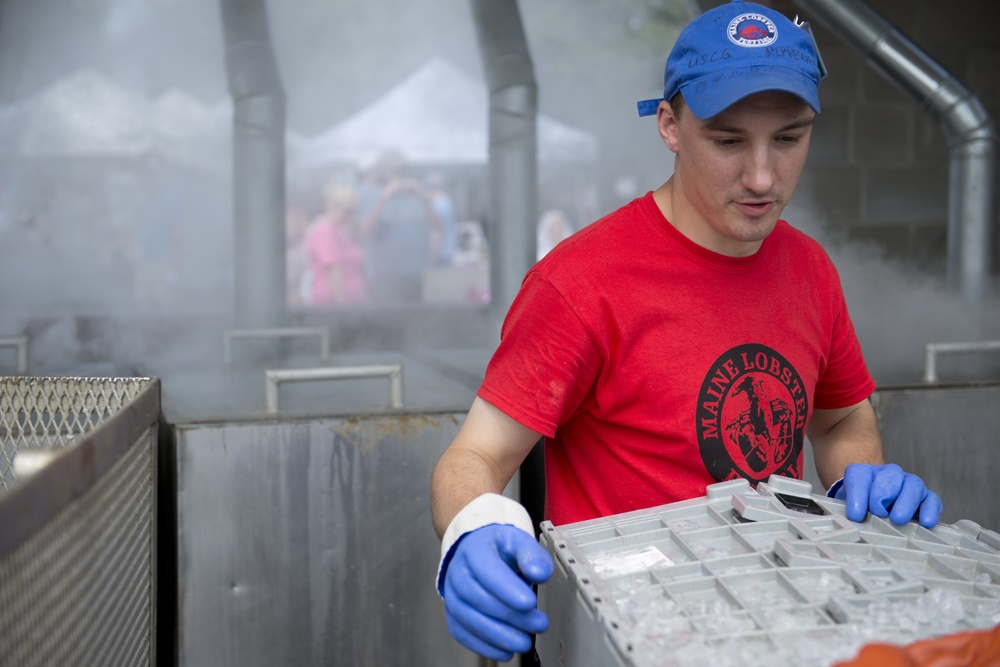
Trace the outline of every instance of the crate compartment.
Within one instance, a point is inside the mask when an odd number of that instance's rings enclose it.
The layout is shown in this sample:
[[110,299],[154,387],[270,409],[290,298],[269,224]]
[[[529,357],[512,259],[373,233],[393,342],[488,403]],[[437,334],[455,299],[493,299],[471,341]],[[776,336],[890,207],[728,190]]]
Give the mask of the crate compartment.
[[893,525],[898,532],[915,540],[937,544],[948,544],[948,542],[931,530],[925,528],[918,523],[912,522],[902,525]]
[[730,637],[741,634],[758,633],[763,627],[747,612],[739,612],[740,613],[721,614],[692,618],[691,623],[696,630],[706,637]]
[[766,572],[757,573],[750,577],[740,575],[721,577],[720,581],[731,591],[744,607],[749,609],[760,608],[773,608],[782,607],[809,602],[777,569]]
[[971,577],[974,582],[978,584],[982,584],[1000,586],[1000,566],[996,566],[978,561],[976,561],[976,567],[971,573]]
[[682,534],[712,528],[729,525],[729,521],[710,505],[702,505],[681,508],[660,512],[659,517],[677,534]]
[[613,521],[612,524],[616,530],[621,535],[627,535],[647,533],[654,531],[660,531],[667,527],[659,517],[654,516],[652,517],[634,517],[627,520]]
[[905,576],[894,567],[884,566],[882,567],[863,567],[856,570],[862,589],[868,592],[881,594],[894,593],[924,593],[924,587],[920,579],[909,578]]
[[701,577],[710,577],[714,576],[706,564],[695,561],[655,570],[650,574],[656,579],[659,584],[675,581],[694,579]]
[[782,608],[764,609],[755,609],[753,614],[765,629],[781,631],[803,629],[833,625],[833,620],[817,606],[791,606]]
[[889,557],[898,571],[905,575],[920,578],[934,578],[961,579],[961,576],[932,554],[925,552],[885,547],[881,550]]
[[[935,555],[936,559],[964,578],[971,580],[975,578],[980,565],[976,560],[945,554]],[[985,581],[981,583],[992,583],[989,581]]]
[[706,561],[749,553],[754,551],[741,540],[737,539],[731,527],[722,527],[691,532],[677,536],[678,540],[697,560]]
[[618,576],[603,578],[604,582],[611,591],[624,590],[654,586],[659,587],[666,581],[670,581],[713,576],[702,563],[690,562],[663,568],[651,569],[646,571]]
[[882,551],[870,544],[830,542],[827,547],[837,561],[849,565],[863,567],[875,564],[891,565],[891,561]]
[[602,581],[607,588],[611,595],[617,597],[621,591],[627,592],[631,591],[660,586],[660,580],[650,571],[633,573],[610,577],[603,577]]
[[657,583],[656,585],[640,586],[631,589],[614,591],[613,596],[614,605],[620,613],[622,621],[634,626],[639,624],[642,619],[655,619],[660,622],[676,617],[683,617],[683,608],[667,591],[663,586]]
[[572,539],[578,543],[583,544],[608,540],[621,536],[612,523],[602,520],[598,522],[589,522],[578,527],[570,527],[565,530],[563,534]]
[[985,629],[994,627],[1000,624],[1000,600],[996,599],[972,598],[962,598],[962,602],[965,613],[964,622],[974,629]]
[[899,531],[895,525],[888,520],[879,518],[869,514],[867,517],[859,526],[863,529],[862,536],[863,541],[873,544],[888,546],[906,547],[910,538]]
[[[1000,554],[983,551],[976,549],[963,549],[956,546],[956,553],[964,557],[976,560],[981,563],[989,564],[995,568],[1000,568]],[[985,546],[977,542],[976,544],[981,548]]]
[[713,574],[719,576],[730,574],[748,574],[772,569],[777,567],[775,560],[761,553],[754,553],[714,560],[706,564],[707,569]]
[[832,567],[816,567],[786,568],[781,570],[782,575],[793,585],[806,601],[812,604],[823,604],[833,596],[842,595],[853,595],[864,592],[863,586],[842,568]]
[[665,583],[664,587],[671,597],[679,603],[688,617],[724,615],[741,609],[741,605],[733,596],[718,580],[714,579],[708,579]]
[[936,541],[930,542],[914,538],[910,538],[908,548],[922,551],[934,554],[952,554],[955,552],[954,547],[948,544]]
[[826,566],[832,559],[826,545],[816,543],[803,540],[790,540],[780,539],[775,542],[774,553],[778,560],[790,567]]
[[797,523],[800,529],[801,536],[805,539],[828,541],[836,541],[852,543],[860,540],[860,532],[857,525],[843,517],[824,517],[803,519]]
[[745,541],[752,548],[760,552],[769,552],[773,550],[775,542],[779,539],[796,540],[802,539],[800,533],[793,528],[789,520],[772,521],[741,524],[733,526],[733,532]]
[[954,546],[958,546],[963,538],[975,538],[975,534],[971,535],[958,527],[945,524],[939,524],[930,530],[937,538]]
[[[674,564],[674,560],[665,555],[655,544],[648,544],[626,549],[614,550],[591,555],[589,559],[592,568],[595,574],[602,578],[608,578],[634,574],[660,567],[668,567]],[[663,543],[662,539],[657,543]]]
[[1000,560],[1000,555],[998,555],[998,551],[986,543],[981,541],[962,536],[958,543],[954,545],[956,548],[968,553],[970,556],[975,554],[978,558],[980,554],[984,556],[991,556]]
[[576,543],[578,551],[589,558],[594,558],[601,555],[612,554],[642,547],[655,543],[660,543],[671,538],[671,533],[667,530],[627,535],[621,535],[616,532],[609,537],[605,537],[606,533],[598,534],[604,539],[599,539],[583,541],[577,540]]

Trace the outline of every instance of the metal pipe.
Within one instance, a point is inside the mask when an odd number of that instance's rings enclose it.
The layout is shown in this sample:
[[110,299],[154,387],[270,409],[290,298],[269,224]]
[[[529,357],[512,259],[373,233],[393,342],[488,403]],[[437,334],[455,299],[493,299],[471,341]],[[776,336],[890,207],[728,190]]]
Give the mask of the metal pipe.
[[950,152],[950,171],[948,217],[948,279],[970,300],[977,300],[985,291],[993,269],[997,202],[994,192],[996,165],[997,135],[992,118],[977,97],[862,0],[796,0],[797,4],[862,54],[872,65],[914,99],[942,125],[948,139]]
[[925,362],[924,381],[929,383],[937,381],[936,362],[936,356],[941,353],[983,352],[992,351],[1000,351],[1000,339],[991,341],[959,342],[931,343],[926,344],[925,353]]
[[225,364],[231,363],[233,340],[237,338],[267,338],[302,337],[315,336],[319,338],[320,344],[320,355],[322,359],[329,359],[329,330],[319,327],[280,327],[278,328],[254,329],[233,329],[225,331],[223,337],[223,352]]
[[536,256],[537,192],[537,86],[517,0],[470,0],[489,91],[489,162],[491,205],[490,225],[491,311],[497,324],[508,310],[528,269],[534,264]]
[[284,221],[285,197],[285,96],[274,51],[271,44],[265,0],[220,0],[226,51],[225,55],[228,84],[233,101],[232,177],[233,181],[234,314],[239,328],[279,327],[285,316],[285,244]]
[[27,337],[11,337],[7,338],[0,338],[0,347],[15,347],[17,356],[17,374],[22,375],[27,374],[28,370],[28,344],[29,342]]
[[403,408],[402,374],[403,370],[402,364],[387,364],[351,367],[265,370],[266,411],[271,414],[279,412],[279,384],[286,382],[295,382],[387,377],[389,381],[390,408]]

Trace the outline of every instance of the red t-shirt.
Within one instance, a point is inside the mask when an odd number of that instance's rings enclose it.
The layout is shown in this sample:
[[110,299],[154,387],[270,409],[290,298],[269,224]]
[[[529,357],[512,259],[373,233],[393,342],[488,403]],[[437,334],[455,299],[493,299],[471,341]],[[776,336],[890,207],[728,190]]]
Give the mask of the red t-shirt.
[[504,322],[499,346],[489,364],[478,395],[524,425],[546,436],[546,515],[557,525],[704,496],[706,484],[742,477],[756,483],[775,473],[801,478],[804,429],[814,408],[829,409],[852,406],[875,391],[851,322],[835,267],[817,243],[781,220],[754,256],[733,259],[696,245],[667,222],[649,193],[570,237],[530,270]]

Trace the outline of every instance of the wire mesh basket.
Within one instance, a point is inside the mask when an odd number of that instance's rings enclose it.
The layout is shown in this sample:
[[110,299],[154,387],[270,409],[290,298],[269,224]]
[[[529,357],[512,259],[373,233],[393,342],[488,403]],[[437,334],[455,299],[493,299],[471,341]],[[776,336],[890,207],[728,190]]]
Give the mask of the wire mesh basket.
[[[160,406],[159,381],[153,378],[19,377],[0,377],[0,666],[150,665],[155,663],[156,473],[157,426]],[[44,463],[29,475],[17,461],[28,453],[47,452]]]

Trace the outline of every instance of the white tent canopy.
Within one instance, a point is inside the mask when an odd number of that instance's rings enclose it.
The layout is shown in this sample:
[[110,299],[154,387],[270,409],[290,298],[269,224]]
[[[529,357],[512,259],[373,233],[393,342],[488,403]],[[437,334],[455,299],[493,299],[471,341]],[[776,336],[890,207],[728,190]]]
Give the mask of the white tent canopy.
[[[159,156],[171,163],[219,171],[228,169],[231,160],[232,104],[227,98],[211,106],[183,89],[171,88],[154,99],[149,99],[119,84],[103,73],[88,69],[82,69],[35,94],[0,109],[0,156],[11,158],[86,158]],[[288,149],[293,152],[303,141],[299,135],[287,133]]]
[[140,96],[119,86],[100,73],[90,70],[82,70],[52,85],[31,98],[14,103],[0,114],[2,142],[5,153],[28,157],[83,156],[133,156],[147,152],[152,146],[148,119],[151,113],[150,103]]
[[175,162],[219,169],[226,165],[230,155],[231,113],[221,106],[211,107],[186,91],[171,88],[154,101],[151,128],[156,153]]
[[[370,106],[307,141],[291,160],[303,168],[317,168],[340,163],[371,164],[386,152],[396,151],[412,163],[439,164],[484,163],[488,161],[488,90],[483,82],[471,77],[444,60],[433,59]],[[592,162],[597,159],[597,141],[592,135],[539,114],[537,121],[537,138],[539,160],[543,162],[565,161]]]

